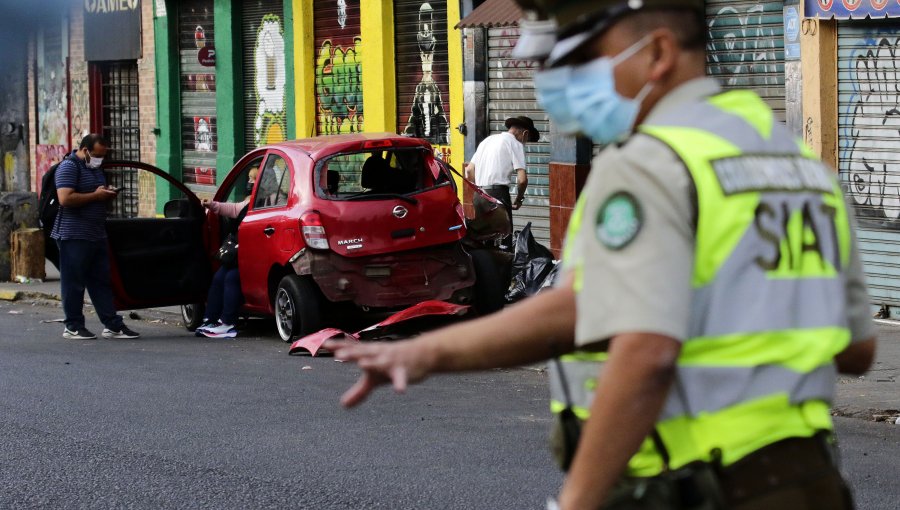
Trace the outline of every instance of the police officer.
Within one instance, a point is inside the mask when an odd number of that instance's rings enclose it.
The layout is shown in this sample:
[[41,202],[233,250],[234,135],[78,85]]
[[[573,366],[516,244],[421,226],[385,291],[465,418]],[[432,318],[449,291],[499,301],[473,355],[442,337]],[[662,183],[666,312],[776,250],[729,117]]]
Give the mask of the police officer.
[[[558,502],[562,509],[624,508],[845,509],[853,505],[830,454],[832,424],[829,409],[837,371],[860,374],[873,362],[875,343],[851,218],[834,175],[782,126],[759,96],[749,91],[723,91],[705,76],[703,0],[519,0],[523,6],[556,23],[556,41],[547,55],[533,55],[545,64],[534,80],[543,106],[560,129],[580,132],[609,146],[593,161],[593,170],[572,216],[564,256],[565,277],[559,286],[494,315],[427,334],[415,340],[384,345],[328,343],[340,358],[356,361],[364,373],[343,398],[344,405],[357,405],[379,384],[392,383],[397,392],[433,373],[510,366],[564,354],[562,368],[550,377],[553,406],[561,418],[563,464],[570,468]],[[524,38],[524,48],[539,48]]]

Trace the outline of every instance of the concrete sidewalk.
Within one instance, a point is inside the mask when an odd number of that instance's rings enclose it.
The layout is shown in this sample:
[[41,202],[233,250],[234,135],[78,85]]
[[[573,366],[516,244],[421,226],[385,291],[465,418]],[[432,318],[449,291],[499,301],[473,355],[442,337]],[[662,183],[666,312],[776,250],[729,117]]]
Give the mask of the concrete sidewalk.
[[[61,301],[59,273],[55,266],[47,260],[45,268],[46,276],[42,281],[33,281],[28,283],[6,282],[0,282],[0,300],[12,301],[23,300],[30,300]],[[180,306],[154,308],[153,310],[164,313],[181,315]],[[90,298],[85,292],[85,303],[90,305]]]
[[[877,329],[879,337],[878,351],[875,364],[868,373],[860,377],[841,376],[838,382],[834,410],[835,415],[846,416],[879,421],[895,421],[900,414],[900,321],[877,320]],[[48,262],[47,267],[47,278],[42,282],[20,284],[13,282],[0,282],[0,299],[11,301],[32,301],[39,300],[60,301],[59,272]],[[180,307],[167,307],[152,309],[159,312],[179,315],[173,320],[180,320]]]

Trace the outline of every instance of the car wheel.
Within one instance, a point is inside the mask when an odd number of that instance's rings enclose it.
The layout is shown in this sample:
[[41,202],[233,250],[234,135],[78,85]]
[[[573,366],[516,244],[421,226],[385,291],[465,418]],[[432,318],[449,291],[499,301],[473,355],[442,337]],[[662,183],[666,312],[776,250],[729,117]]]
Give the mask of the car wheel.
[[189,331],[193,331],[202,325],[203,317],[205,310],[205,305],[202,303],[194,303],[194,304],[181,305],[181,314],[184,327]]
[[502,309],[505,303],[505,293],[508,287],[508,282],[503,282],[503,272],[488,250],[472,250],[471,255],[476,279],[474,289],[476,310],[483,315],[491,314]]
[[288,275],[281,280],[276,291],[274,303],[276,325],[280,338],[285,342],[290,342],[296,338],[310,334],[319,330],[321,325],[319,296],[316,288],[310,280],[293,275]]

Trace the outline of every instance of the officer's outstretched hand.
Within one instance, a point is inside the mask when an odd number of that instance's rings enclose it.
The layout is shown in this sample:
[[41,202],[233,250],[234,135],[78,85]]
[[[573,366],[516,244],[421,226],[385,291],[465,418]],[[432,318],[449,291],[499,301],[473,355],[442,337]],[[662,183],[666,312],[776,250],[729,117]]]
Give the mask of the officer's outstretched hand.
[[341,404],[347,407],[353,407],[363,402],[374,389],[381,385],[391,383],[397,393],[403,393],[409,384],[417,383],[425,379],[429,372],[428,351],[424,344],[418,341],[406,341],[387,343],[353,343],[344,341],[330,340],[322,346],[333,352],[336,359],[355,363],[364,371],[359,380],[342,395]]

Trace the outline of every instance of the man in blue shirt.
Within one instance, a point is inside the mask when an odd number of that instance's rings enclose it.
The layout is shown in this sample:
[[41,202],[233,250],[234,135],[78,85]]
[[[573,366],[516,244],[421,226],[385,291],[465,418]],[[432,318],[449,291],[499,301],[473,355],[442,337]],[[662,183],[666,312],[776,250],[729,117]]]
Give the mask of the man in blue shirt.
[[105,230],[106,204],[117,196],[117,192],[107,185],[105,177],[100,167],[109,147],[109,142],[99,134],[89,134],[83,138],[78,149],[60,163],[56,171],[55,180],[60,207],[51,235],[59,246],[61,290],[65,319],[64,339],[95,339],[96,335],[86,329],[83,312],[84,292],[86,288],[94,307],[105,328],[102,334],[104,338],[138,339],[139,335],[124,325],[122,317],[116,313],[111,285],[110,266]]

